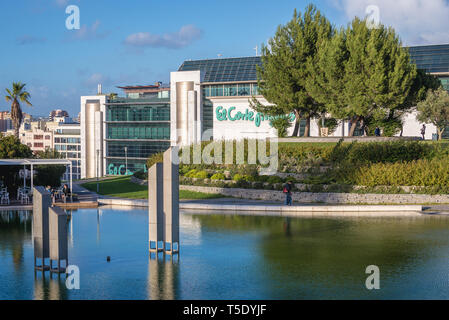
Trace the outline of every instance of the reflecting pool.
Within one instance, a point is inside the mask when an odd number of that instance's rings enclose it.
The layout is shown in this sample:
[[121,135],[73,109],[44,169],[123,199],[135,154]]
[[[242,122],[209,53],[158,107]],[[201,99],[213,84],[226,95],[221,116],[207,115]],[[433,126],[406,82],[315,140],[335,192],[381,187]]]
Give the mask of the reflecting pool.
[[[148,216],[146,210],[132,209],[84,209],[73,212],[67,227],[69,232],[69,263],[80,268],[80,290],[67,290],[64,276],[34,273],[31,222],[31,212],[0,212],[0,299],[449,299],[449,218],[442,216],[427,216],[411,218],[289,218],[228,215],[181,214],[181,253],[179,257],[150,257],[148,250]],[[368,291],[365,286],[365,268],[371,264],[380,267],[380,290]],[[112,261],[105,261],[108,255]]]

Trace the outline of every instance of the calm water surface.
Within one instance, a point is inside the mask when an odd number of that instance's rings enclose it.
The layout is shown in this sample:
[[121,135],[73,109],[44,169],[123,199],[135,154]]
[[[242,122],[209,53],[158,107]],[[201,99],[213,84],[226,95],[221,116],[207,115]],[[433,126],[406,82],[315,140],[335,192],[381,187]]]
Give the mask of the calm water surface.
[[[148,218],[146,210],[89,209],[74,211],[69,224],[69,263],[79,266],[81,274],[80,290],[66,290],[65,276],[50,278],[49,274],[35,273],[33,269],[33,255],[30,212],[0,212],[0,299],[449,299],[449,217],[389,218],[292,218],[181,214],[181,254],[179,259],[151,259],[148,252]],[[368,291],[365,287],[367,265],[378,265],[381,271],[381,290]],[[106,262],[106,256],[111,256],[112,262]]]

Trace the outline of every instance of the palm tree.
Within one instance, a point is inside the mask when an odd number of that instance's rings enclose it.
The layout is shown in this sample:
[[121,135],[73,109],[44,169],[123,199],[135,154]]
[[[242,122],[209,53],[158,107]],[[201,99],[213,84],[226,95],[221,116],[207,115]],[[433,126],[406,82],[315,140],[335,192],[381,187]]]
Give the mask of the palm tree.
[[5,97],[7,102],[12,101],[11,108],[11,117],[14,127],[15,131],[15,135],[19,140],[19,130],[23,120],[23,116],[21,108],[19,101],[24,102],[30,106],[33,105],[28,101],[31,97],[30,93],[24,90],[26,85],[19,82],[13,82],[12,86],[12,90],[6,88],[6,92],[8,93]]

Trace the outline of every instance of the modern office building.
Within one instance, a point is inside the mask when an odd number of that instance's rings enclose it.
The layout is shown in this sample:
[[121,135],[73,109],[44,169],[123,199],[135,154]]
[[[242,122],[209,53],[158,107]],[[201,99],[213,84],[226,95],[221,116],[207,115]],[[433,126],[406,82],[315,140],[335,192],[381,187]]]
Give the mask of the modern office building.
[[[64,158],[72,162],[72,179],[81,179],[81,150],[80,123],[59,123],[53,132],[54,142],[54,149],[60,153]],[[67,168],[67,170],[64,174],[63,179],[67,181],[70,179],[70,172],[67,171],[71,168]]]
[[167,95],[170,89],[159,84],[151,86],[134,86],[122,87],[127,95],[123,98],[119,97],[112,98],[105,95],[90,96],[81,98],[81,137],[82,161],[81,176],[91,178],[100,175],[123,175],[146,169],[146,160],[152,154],[164,151],[170,146],[170,99]]
[[[148,86],[134,86],[118,87],[125,92],[125,98],[99,94],[95,96],[81,97],[81,121],[82,177],[94,177],[98,175],[122,175],[145,169],[145,162],[150,155],[164,150],[171,145],[181,146],[212,139],[216,140],[252,138],[264,139],[277,136],[276,130],[270,125],[270,118],[251,109],[250,98],[255,97],[263,104],[269,104],[260,94],[257,82],[257,66],[261,66],[261,57],[254,57],[210,59],[184,62],[178,70],[170,73],[170,86],[165,86],[160,83]],[[438,76],[445,88],[449,90],[449,45],[413,47],[409,48],[413,60],[419,68]],[[412,111],[404,117],[403,136],[420,136],[421,124],[416,119],[416,111]],[[349,121],[341,121],[338,127],[330,136],[340,137],[348,135],[350,127]],[[312,119],[310,130],[310,136],[319,136],[318,119]],[[431,139],[436,130],[433,125],[427,124],[426,139]],[[301,121],[300,134],[304,133],[305,121]],[[286,115],[291,122],[295,122],[295,115]]]

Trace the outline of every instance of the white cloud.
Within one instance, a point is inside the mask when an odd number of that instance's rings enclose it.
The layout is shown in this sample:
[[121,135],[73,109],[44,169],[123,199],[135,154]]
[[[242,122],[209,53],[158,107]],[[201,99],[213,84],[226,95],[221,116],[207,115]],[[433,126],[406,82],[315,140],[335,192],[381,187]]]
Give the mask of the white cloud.
[[97,85],[100,84],[104,85],[105,86],[110,85],[112,82],[111,78],[108,76],[104,75],[101,73],[93,73],[84,81],[84,85],[93,89],[97,90]]
[[72,39],[79,40],[87,40],[98,39],[102,39],[108,36],[109,34],[108,32],[100,33],[98,30],[100,26],[101,22],[97,20],[90,26],[86,25],[82,25],[80,29],[78,30],[73,30],[67,31],[72,35]]
[[365,10],[368,5],[377,5],[380,10],[380,19],[382,24],[394,27],[397,32],[403,41],[405,45],[413,45],[434,44],[449,43],[449,2],[446,0],[332,0],[335,6],[344,12],[348,20],[352,20],[354,16],[365,17]]
[[136,47],[161,47],[173,49],[177,49],[185,47],[202,37],[202,31],[193,25],[184,25],[179,31],[172,33],[167,33],[162,35],[152,34],[148,32],[141,32],[129,35],[125,40],[125,44]]

